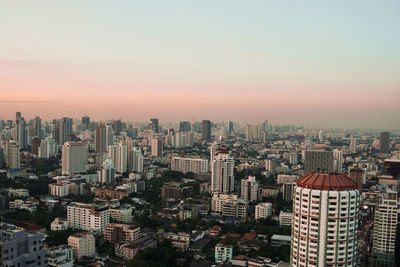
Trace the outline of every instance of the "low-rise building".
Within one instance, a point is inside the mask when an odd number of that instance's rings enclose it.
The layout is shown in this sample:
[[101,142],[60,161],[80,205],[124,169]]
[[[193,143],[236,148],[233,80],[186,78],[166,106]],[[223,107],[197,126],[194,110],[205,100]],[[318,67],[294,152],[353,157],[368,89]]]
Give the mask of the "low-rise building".
[[259,219],[262,218],[264,219],[269,217],[272,216],[272,203],[264,202],[266,203],[260,203],[255,206],[255,219]]
[[73,247],[66,245],[61,245],[59,246],[53,247],[49,249],[48,254],[48,266],[57,267],[73,267],[74,265],[73,252]]
[[292,212],[288,212],[280,211],[279,218],[279,223],[281,227],[284,226],[291,226],[292,224],[292,218],[293,214]]
[[83,232],[79,233],[76,233],[69,236],[68,241],[68,245],[72,247],[73,247],[73,255],[74,259],[80,259],[84,256],[90,257],[94,256],[96,250],[95,249],[95,238],[91,233],[87,232]]
[[169,233],[165,233],[164,237],[169,240],[171,241],[172,245],[173,246],[183,251],[185,251],[188,249],[190,242],[190,234],[188,233],[181,232],[177,233],[167,232]]
[[228,261],[232,259],[233,253],[233,246],[231,245],[227,245],[219,243],[215,246],[215,262],[218,263]]
[[116,256],[124,258],[126,260],[131,260],[136,256],[139,251],[149,248],[158,246],[157,245],[157,241],[150,237],[144,237],[140,238],[133,242],[122,242],[115,245],[115,252]]
[[290,246],[291,242],[291,236],[282,235],[274,234],[271,238],[271,245],[277,247],[284,245],[286,245]]
[[211,209],[212,211],[219,212],[223,215],[221,216],[227,217],[238,218],[243,219],[247,217],[247,202],[241,199],[236,195],[232,194],[224,194],[214,193],[212,198]]
[[124,204],[117,208],[113,208],[109,209],[110,217],[111,220],[114,221],[121,223],[128,224],[132,223],[133,219],[132,213],[133,209],[129,204]]
[[51,230],[54,231],[60,231],[67,230],[68,228],[68,221],[64,218],[55,218],[51,223]]
[[110,223],[106,228],[104,232],[104,239],[109,241],[113,244],[116,244],[122,242],[132,242],[138,239],[142,236],[141,232],[140,227],[135,226],[131,225],[123,224]]

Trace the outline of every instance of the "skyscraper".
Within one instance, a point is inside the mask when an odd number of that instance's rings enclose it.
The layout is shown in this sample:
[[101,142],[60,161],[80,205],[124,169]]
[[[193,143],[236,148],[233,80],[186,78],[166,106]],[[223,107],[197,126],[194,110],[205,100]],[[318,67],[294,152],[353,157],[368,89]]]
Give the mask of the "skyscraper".
[[159,133],[159,122],[158,118],[152,118],[150,119],[151,123],[151,128],[154,134],[155,133]]
[[34,120],[33,131],[33,136],[40,138],[42,137],[41,128],[41,118],[37,116],[37,118],[36,116]]
[[114,132],[112,125],[108,124],[106,126],[106,147],[111,146],[109,145],[114,145],[114,141],[115,137]]
[[90,118],[88,116],[84,116],[83,118],[82,116],[81,122],[82,126],[82,130],[86,130],[90,128]]
[[388,132],[381,132],[380,135],[380,152],[383,153],[389,153],[390,151],[390,133]]
[[135,147],[129,151],[130,155],[128,164],[130,171],[133,171],[138,173],[142,173],[143,171],[143,155],[140,149]]
[[229,121],[228,124],[228,134],[231,135],[232,134],[234,130],[234,126],[232,121]]
[[103,124],[101,124],[97,126],[95,134],[95,145],[96,153],[100,153],[105,152],[107,151],[106,132],[106,126]]
[[85,143],[81,142],[66,142],[62,147],[62,174],[67,174],[82,173],[86,172],[87,154],[87,148]]
[[152,153],[151,155],[156,157],[160,157],[162,156],[163,148],[162,140],[160,138],[156,137],[157,138],[152,138],[151,145],[151,149]]
[[113,162],[114,167],[117,172],[119,173],[123,173],[127,171],[127,148],[125,145],[119,144],[117,145],[112,145],[108,146],[108,156]]
[[202,123],[201,140],[203,141],[210,142],[211,140],[211,121],[207,120],[203,120]]
[[211,191],[214,192],[225,193],[229,193],[234,191],[234,161],[233,157],[229,154],[229,150],[225,148],[221,148],[217,150],[215,155],[212,160],[212,164],[211,169],[212,169],[211,184]]
[[28,146],[27,136],[26,129],[26,122],[24,118],[22,117],[20,112],[17,112],[16,115],[15,127],[14,132],[14,141],[15,139],[18,143],[20,147],[20,149],[26,149]]
[[64,117],[64,118],[56,120],[53,121],[53,137],[55,141],[58,145],[62,145],[66,142],[70,140],[73,132],[72,130],[72,126],[73,122],[71,118],[68,118]]
[[373,236],[373,246],[372,250],[373,254],[373,266],[394,266],[394,262],[396,241],[396,232],[398,217],[398,211],[397,209],[398,205],[397,192],[390,189],[387,189],[385,192],[381,193],[378,205],[375,210],[375,214]]
[[358,215],[360,199],[360,192],[356,189],[356,185],[350,178],[343,174],[332,174],[310,173],[297,180],[294,197],[294,206],[292,228],[292,237],[290,266],[357,266],[358,247],[357,246]]

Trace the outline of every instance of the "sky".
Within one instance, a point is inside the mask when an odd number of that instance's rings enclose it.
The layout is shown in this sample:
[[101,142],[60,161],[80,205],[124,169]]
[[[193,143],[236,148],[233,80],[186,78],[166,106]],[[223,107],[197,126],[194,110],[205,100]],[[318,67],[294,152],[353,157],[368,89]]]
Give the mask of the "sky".
[[341,0],[325,1],[213,0],[191,1],[79,0],[58,1],[0,0],[0,117],[11,120],[19,110],[28,119],[38,115],[45,119],[59,118],[63,116],[80,117],[86,114],[95,120],[119,118],[129,121],[146,121],[156,116],[162,121],[197,120],[228,121],[257,123],[268,119],[271,123],[304,125],[312,127],[369,128],[400,128],[400,1]]

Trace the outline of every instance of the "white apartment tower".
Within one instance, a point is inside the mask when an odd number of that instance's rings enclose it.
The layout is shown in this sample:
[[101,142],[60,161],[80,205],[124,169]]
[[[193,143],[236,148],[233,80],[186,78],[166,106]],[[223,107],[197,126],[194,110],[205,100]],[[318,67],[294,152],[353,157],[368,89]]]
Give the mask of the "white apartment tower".
[[315,173],[311,172],[299,179],[295,188],[292,229],[291,257],[290,266],[308,267],[319,266],[357,266],[357,255],[358,251],[357,242],[358,215],[360,199],[360,192],[356,189],[356,185],[349,177],[344,174],[329,174]]
[[229,150],[225,148],[219,148],[216,152],[213,158],[212,163],[211,190],[212,192],[229,193],[234,191],[234,158],[229,154]]
[[119,144],[117,145],[112,145],[108,146],[108,157],[112,160],[115,170],[119,173],[123,173],[127,171],[127,148],[125,145]]
[[5,158],[5,163],[7,168],[10,169],[19,169],[20,165],[20,147],[17,142],[13,140],[8,140],[10,141],[7,141],[4,152]]
[[257,201],[259,197],[259,188],[258,183],[255,176],[249,176],[248,179],[242,179],[241,182],[241,198],[246,201],[251,202]]
[[209,164],[207,159],[195,158],[175,157],[174,156],[171,160],[171,170],[175,171],[179,171],[183,173],[189,173],[187,172],[198,173],[208,173],[209,169]]
[[130,155],[129,157],[130,161],[128,162],[129,170],[132,171],[139,173],[142,173],[143,171],[143,155],[140,149],[135,147],[129,151]]
[[114,183],[115,179],[115,169],[113,163],[114,162],[110,159],[106,159],[103,163],[102,165],[102,169],[98,171],[98,183],[103,184],[105,184]]
[[101,207],[83,203],[75,202],[71,202],[67,207],[67,219],[69,227],[76,229],[79,229],[91,231],[98,232],[102,233],[109,223],[110,222],[109,207]]
[[66,142],[62,148],[62,174],[67,174],[82,173],[86,172],[87,154],[87,149],[86,145],[82,142]]
[[396,239],[396,230],[398,219],[398,208],[397,192],[390,189],[388,189],[380,195],[379,203],[375,210],[375,215],[373,235],[373,266],[394,266],[395,247]]

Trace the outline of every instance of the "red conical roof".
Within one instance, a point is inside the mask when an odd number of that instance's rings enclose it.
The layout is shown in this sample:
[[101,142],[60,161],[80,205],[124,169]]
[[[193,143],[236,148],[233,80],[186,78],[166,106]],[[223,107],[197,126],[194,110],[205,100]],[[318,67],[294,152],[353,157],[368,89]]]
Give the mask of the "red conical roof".
[[346,175],[342,173],[338,174],[328,174],[311,172],[297,180],[296,185],[303,188],[323,190],[330,191],[344,191],[353,190],[357,189],[357,184]]

